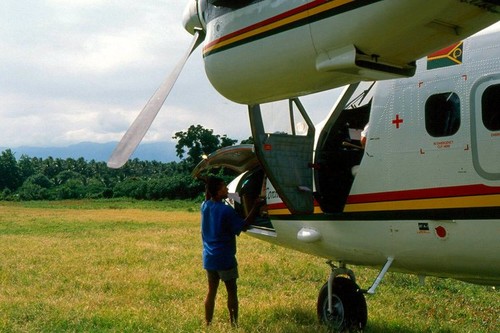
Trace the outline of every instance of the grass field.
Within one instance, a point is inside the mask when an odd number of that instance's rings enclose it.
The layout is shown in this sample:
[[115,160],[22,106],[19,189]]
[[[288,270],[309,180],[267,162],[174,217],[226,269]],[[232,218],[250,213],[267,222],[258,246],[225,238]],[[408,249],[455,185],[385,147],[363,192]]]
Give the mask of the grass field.
[[[225,290],[221,289],[217,301],[214,325],[207,331],[203,323],[203,304],[206,288],[205,274],[201,266],[201,247],[198,204],[180,202],[71,201],[58,202],[0,203],[0,332],[279,332],[326,332],[318,323],[315,312],[317,293],[330,274],[324,260],[274,246],[243,235],[238,239],[240,314],[240,328],[230,328],[225,302]],[[420,286],[415,276],[388,273],[374,296],[367,296],[369,316],[366,332],[500,332],[500,294],[495,289],[448,280],[428,278],[425,286]],[[360,286],[368,287],[378,272],[367,268],[351,267],[356,272]]]

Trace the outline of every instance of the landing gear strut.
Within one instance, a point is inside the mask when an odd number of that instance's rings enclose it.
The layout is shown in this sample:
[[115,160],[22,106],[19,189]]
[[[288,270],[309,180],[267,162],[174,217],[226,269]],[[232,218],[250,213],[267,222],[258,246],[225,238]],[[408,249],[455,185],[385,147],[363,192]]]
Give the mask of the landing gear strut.
[[363,292],[355,282],[355,278],[353,272],[345,267],[345,264],[340,267],[335,267],[332,262],[328,262],[332,269],[329,280],[321,289],[319,295],[317,305],[317,311],[319,319],[324,324],[333,332],[339,332],[350,331],[348,332],[362,331],[366,325],[367,321],[367,307],[365,298]]

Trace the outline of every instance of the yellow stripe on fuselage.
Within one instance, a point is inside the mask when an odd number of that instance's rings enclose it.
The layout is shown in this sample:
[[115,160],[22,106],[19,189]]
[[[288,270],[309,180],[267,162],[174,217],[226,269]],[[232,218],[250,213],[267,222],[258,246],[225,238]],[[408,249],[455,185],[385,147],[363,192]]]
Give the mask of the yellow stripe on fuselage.
[[207,46],[204,50],[204,54],[205,53],[211,52],[217,49],[234,43],[254,36],[280,27],[289,23],[291,23],[300,19],[307,16],[307,12],[303,12],[273,23],[255,29],[238,35],[234,37],[224,40],[215,44],[211,46]]
[[[354,0],[335,0],[325,4],[309,9],[303,11],[281,19],[277,19],[277,21],[273,21],[270,18],[270,23],[261,25],[259,24],[255,24],[256,28],[239,34],[236,31],[236,35],[227,39],[223,37],[215,40],[204,48],[203,53],[209,53],[215,50],[251,37],[277,29],[285,25],[293,23],[309,16],[318,14],[325,11],[353,2]],[[220,39],[220,43],[216,41]]]
[[424,199],[397,201],[379,202],[352,204],[347,204],[345,207],[344,212],[348,213],[357,212],[386,211],[416,210],[433,209],[467,208],[497,207],[500,206],[500,195],[488,195],[484,196],[468,196],[452,198],[446,198]]
[[[286,208],[281,208],[279,209],[270,209],[268,210],[268,214],[269,216],[278,215],[291,215],[291,212]],[[323,213],[323,212],[319,206],[315,206],[314,209],[313,214],[319,214]]]
[[[496,207],[500,206],[500,194],[494,195],[472,196],[467,196],[452,198],[445,198],[423,199],[366,203],[352,204],[346,204],[344,211],[344,213],[374,212],[381,211],[393,211],[414,210],[437,209],[472,208]],[[276,215],[289,215],[292,213],[286,208],[279,208],[275,209],[269,209],[267,213],[271,216]],[[323,212],[319,206],[315,206],[313,214],[321,214]]]
[[331,1],[326,3],[326,4],[312,8],[313,9],[308,10],[309,15],[315,15],[325,11],[353,2],[355,0],[339,0],[335,1]]

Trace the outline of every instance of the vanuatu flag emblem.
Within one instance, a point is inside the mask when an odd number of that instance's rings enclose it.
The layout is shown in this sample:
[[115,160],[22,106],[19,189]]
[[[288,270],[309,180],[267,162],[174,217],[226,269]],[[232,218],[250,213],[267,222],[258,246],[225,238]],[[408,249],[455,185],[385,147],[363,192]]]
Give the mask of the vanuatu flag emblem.
[[432,54],[427,57],[427,69],[432,69],[450,66],[460,64],[462,63],[463,47],[463,42],[460,42],[438,51]]

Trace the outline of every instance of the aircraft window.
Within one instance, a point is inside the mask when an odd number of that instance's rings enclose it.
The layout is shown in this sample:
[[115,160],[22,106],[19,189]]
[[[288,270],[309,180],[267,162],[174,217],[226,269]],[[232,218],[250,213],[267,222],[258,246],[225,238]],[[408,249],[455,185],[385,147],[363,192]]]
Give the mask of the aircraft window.
[[500,84],[489,86],[484,92],[482,98],[482,120],[484,125],[488,130],[493,131],[500,131]]
[[252,0],[236,0],[238,1],[232,0],[208,0],[209,3],[215,6],[227,7],[232,8],[240,8],[245,6],[253,2]]
[[434,137],[439,137],[450,136],[456,133],[460,126],[460,99],[456,93],[448,92],[446,93],[436,94],[429,97],[425,104],[425,123],[427,132]]
[[305,136],[308,134],[309,128],[306,121],[296,107],[292,107],[290,113],[290,104],[288,100],[283,100],[281,101],[273,102],[260,105],[261,107],[265,132],[268,133],[299,136]]
[[207,22],[209,22],[214,19],[237,9],[239,9],[255,3],[263,1],[264,0],[236,0],[238,1],[232,0],[204,0],[208,1],[208,5],[203,12],[204,17]]

